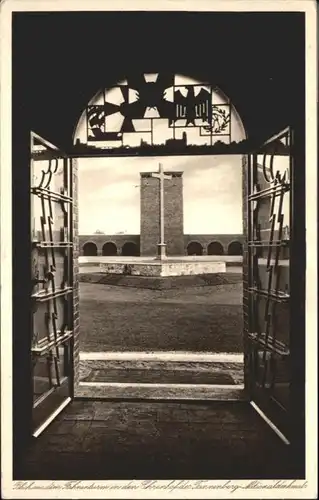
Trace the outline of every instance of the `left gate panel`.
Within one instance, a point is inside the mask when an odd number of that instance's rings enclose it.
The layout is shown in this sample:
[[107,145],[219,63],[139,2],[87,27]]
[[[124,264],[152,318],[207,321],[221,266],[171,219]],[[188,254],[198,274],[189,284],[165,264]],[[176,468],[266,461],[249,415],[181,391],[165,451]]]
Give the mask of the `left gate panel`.
[[33,400],[32,421],[33,435],[38,436],[71,399],[73,375],[72,359],[73,337],[73,289],[72,266],[73,253],[72,232],[72,164],[70,159],[51,144],[32,132],[31,137],[31,180],[31,277],[32,331],[31,347]]

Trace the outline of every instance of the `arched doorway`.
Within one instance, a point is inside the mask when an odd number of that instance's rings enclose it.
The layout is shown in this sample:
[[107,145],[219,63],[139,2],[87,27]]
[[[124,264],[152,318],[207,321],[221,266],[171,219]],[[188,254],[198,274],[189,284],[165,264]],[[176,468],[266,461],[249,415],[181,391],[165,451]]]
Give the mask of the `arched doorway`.
[[117,254],[117,246],[112,242],[106,242],[103,246],[102,251],[102,255],[105,256],[116,256]]
[[199,242],[193,241],[194,242],[190,242],[187,247],[187,254],[190,255],[203,255],[203,247]]
[[132,242],[125,242],[122,248],[122,255],[125,256],[137,256],[139,255],[139,251],[138,246],[136,243]]
[[243,249],[242,244],[238,241],[232,241],[228,246],[228,255],[237,256],[242,255],[243,253]]
[[97,256],[97,246],[95,243],[91,242],[88,242],[84,244],[82,249],[83,251],[83,255],[86,256]]
[[207,250],[208,255],[224,255],[224,249],[221,243],[216,241],[217,242],[212,242],[208,245]]

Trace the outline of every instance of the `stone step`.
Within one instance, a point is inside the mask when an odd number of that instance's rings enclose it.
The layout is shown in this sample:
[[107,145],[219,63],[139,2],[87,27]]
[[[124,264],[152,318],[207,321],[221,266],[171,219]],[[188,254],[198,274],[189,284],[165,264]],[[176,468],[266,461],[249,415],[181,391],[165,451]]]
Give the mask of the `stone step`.
[[235,383],[231,375],[222,371],[215,372],[199,372],[188,370],[162,370],[146,369],[148,370],[131,369],[123,370],[109,369],[107,370],[92,370],[88,376],[82,379],[83,382],[115,382],[124,383],[177,384],[215,384],[219,385],[223,384],[230,385]]
[[167,361],[145,360],[108,360],[102,359],[96,360],[80,359],[80,382],[136,383],[151,384],[201,384],[224,385],[239,385],[244,383],[243,363],[237,362],[218,362],[196,361]]

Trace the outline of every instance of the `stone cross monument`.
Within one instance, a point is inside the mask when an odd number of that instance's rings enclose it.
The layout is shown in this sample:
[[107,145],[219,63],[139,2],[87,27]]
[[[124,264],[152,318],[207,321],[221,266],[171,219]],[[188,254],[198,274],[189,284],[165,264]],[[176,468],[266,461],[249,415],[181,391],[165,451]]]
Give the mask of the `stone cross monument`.
[[160,162],[158,172],[150,174],[151,176],[159,179],[159,197],[160,201],[159,205],[160,209],[160,219],[159,217],[160,225],[160,231],[158,247],[158,255],[157,259],[161,260],[166,258],[166,246],[164,236],[164,223],[165,225],[164,216],[164,183],[165,179],[169,179],[173,176],[170,174],[164,173],[162,164]]

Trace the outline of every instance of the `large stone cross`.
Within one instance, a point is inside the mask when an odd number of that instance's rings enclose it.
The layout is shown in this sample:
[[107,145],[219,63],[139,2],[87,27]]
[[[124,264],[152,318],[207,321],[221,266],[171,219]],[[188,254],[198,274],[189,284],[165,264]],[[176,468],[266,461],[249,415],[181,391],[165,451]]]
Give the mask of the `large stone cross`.
[[160,234],[158,246],[158,259],[162,259],[166,257],[166,246],[164,236],[164,222],[165,224],[164,217],[164,180],[172,178],[172,175],[164,172],[162,164],[160,162],[158,172],[152,173],[152,177],[158,178],[160,182],[159,181],[160,215]]

